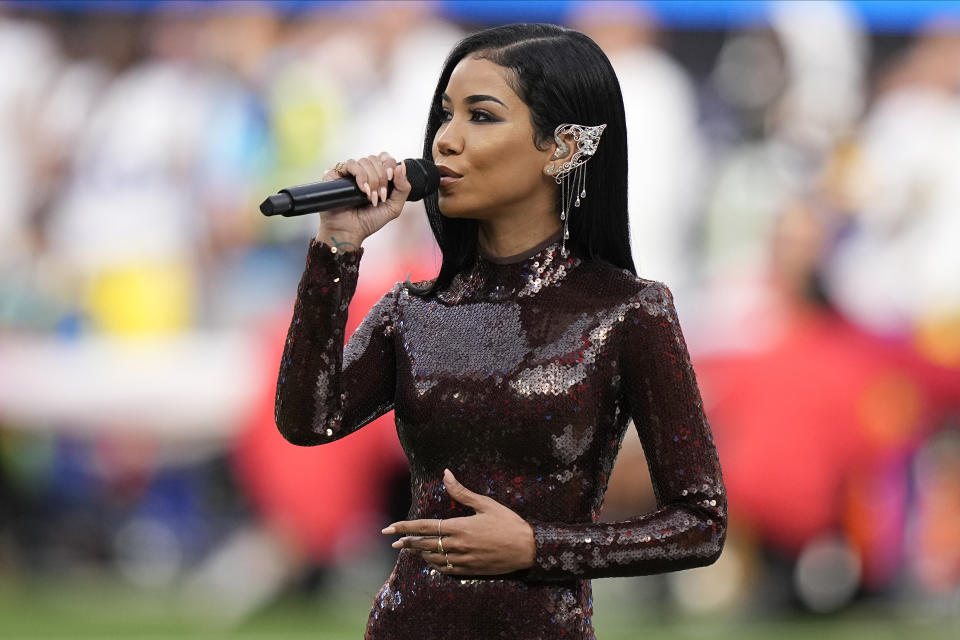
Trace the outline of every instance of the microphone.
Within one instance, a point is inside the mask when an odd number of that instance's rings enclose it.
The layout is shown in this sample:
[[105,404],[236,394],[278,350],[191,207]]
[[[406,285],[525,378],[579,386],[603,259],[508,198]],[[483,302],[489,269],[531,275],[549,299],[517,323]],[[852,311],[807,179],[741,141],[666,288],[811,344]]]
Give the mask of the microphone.
[[[356,207],[370,203],[369,199],[356,183],[354,175],[329,181],[308,184],[286,188],[267,198],[260,204],[260,211],[267,216],[281,215],[287,217],[303,215],[343,207]],[[416,201],[437,191],[440,181],[440,175],[433,162],[423,159],[407,159],[403,161],[407,171],[406,176],[412,187],[406,201]],[[393,189],[393,181],[387,183],[388,197]]]

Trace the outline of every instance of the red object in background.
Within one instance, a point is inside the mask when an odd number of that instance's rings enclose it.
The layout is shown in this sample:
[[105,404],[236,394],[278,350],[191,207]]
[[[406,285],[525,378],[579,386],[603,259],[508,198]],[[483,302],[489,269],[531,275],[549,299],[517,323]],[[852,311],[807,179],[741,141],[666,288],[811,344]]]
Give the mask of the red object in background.
[[[333,564],[345,554],[358,551],[381,537],[380,529],[390,523],[384,521],[386,484],[395,470],[405,468],[406,460],[396,434],[392,410],[350,435],[326,446],[300,447],[287,442],[278,431],[274,418],[276,380],[293,306],[292,300],[288,308],[268,330],[259,369],[263,374],[260,396],[250,422],[235,441],[234,464],[238,479],[252,502],[272,528],[276,529],[301,552],[318,564]],[[351,302],[345,335],[350,336],[366,314],[396,280],[358,288]]]
[[[732,521],[744,525],[767,544],[793,555],[820,534],[845,530],[862,553],[866,583],[881,583],[892,575],[901,554],[906,492],[873,491],[889,483],[891,470],[902,469],[904,460],[937,422],[938,413],[960,397],[960,376],[920,360],[906,344],[887,343],[868,335],[835,315],[811,313],[796,317],[777,343],[760,353],[698,359],[694,366],[709,396],[705,398],[727,486]],[[850,508],[868,503],[871,509]]]
[[704,386],[713,392],[709,414],[720,454],[732,517],[746,522],[765,539],[782,549],[797,553],[808,540],[838,524],[838,502],[843,475],[856,447],[856,421],[852,397],[868,372],[869,363],[833,348],[834,334],[819,321],[797,329],[766,352],[707,359],[695,363],[698,376],[704,378]]

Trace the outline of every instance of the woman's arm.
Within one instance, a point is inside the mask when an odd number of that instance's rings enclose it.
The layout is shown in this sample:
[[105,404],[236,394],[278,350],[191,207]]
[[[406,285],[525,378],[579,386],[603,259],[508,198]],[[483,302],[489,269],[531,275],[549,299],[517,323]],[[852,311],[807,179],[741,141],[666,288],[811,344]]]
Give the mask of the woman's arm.
[[276,395],[275,418],[279,430],[288,441],[298,445],[315,445],[334,441],[355,431],[393,408],[395,381],[395,355],[393,345],[393,321],[400,282],[387,292],[368,313],[345,347],[343,341],[349,303],[355,293],[363,247],[346,252],[314,238],[310,241],[305,268],[299,284],[292,321],[288,332],[279,372]]
[[573,524],[551,523],[528,520],[533,527],[536,550],[534,564],[527,572],[527,579],[554,580],[652,574],[708,565],[718,558],[725,542],[727,517],[726,496],[718,456],[669,287],[656,281],[635,296],[631,314],[625,319],[626,341],[620,362],[622,408],[630,412],[645,450],[658,507],[656,511],[619,522]]

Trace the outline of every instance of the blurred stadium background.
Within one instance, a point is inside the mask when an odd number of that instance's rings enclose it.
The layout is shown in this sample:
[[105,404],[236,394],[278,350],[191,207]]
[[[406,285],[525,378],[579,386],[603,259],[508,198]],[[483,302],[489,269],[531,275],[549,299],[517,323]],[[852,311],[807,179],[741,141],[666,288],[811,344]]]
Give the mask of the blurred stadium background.
[[[388,414],[348,439],[325,448],[299,449],[282,441],[271,419],[276,370],[314,218],[266,219],[256,209],[261,199],[285,186],[313,181],[338,159],[389,150],[397,158],[418,156],[431,89],[446,52],[465,33],[517,20],[557,22],[585,31],[606,50],[620,77],[628,115],[632,246],[639,274],[668,283],[674,292],[725,472],[732,514],[727,549],[715,566],[668,575],[595,581],[595,623],[599,638],[960,638],[960,5],[947,1],[697,2],[200,2],[0,2],[0,596],[0,637],[144,637],[357,638],[395,555],[378,529],[407,513],[406,464]],[[394,281],[435,276],[440,260],[421,207],[414,205],[367,242],[347,334]],[[602,514],[609,521],[654,507],[642,451],[632,430],[621,451]]]

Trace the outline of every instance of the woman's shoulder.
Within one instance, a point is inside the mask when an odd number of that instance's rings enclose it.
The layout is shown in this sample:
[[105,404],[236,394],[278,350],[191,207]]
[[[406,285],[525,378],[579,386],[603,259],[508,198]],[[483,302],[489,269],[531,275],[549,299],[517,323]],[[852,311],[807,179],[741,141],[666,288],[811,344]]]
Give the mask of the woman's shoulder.
[[637,275],[627,269],[606,263],[593,263],[584,272],[583,291],[589,291],[595,298],[589,303],[596,307],[606,309],[623,319],[633,319],[626,325],[631,326],[644,322],[644,319],[666,319],[670,321],[676,315],[672,291],[665,282]]
[[584,284],[603,296],[615,301],[626,303],[643,300],[658,299],[662,301],[672,300],[672,294],[667,284],[661,281],[640,276],[627,269],[605,262],[595,260],[583,262],[580,276]]

